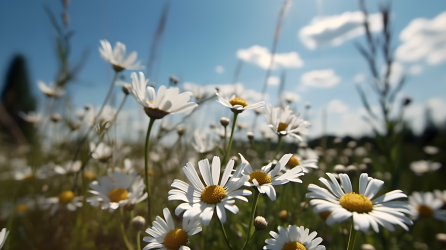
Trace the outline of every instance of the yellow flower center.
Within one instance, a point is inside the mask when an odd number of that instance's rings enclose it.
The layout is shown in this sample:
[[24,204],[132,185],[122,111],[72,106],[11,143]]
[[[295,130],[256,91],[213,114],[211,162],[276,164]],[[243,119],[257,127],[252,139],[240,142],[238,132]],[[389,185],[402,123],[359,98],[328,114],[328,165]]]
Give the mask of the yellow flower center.
[[182,246],[186,245],[188,241],[188,237],[186,232],[182,229],[173,229],[165,236],[164,243],[163,243],[166,248],[170,250],[177,250]]
[[248,175],[250,176],[249,182],[252,183],[253,183],[253,178],[254,180],[255,178],[259,185],[268,184],[266,183],[271,183],[271,177],[267,174],[263,172],[257,171],[255,171]]
[[341,197],[339,201],[341,206],[350,212],[365,213],[372,211],[373,207],[373,205],[370,199],[361,194],[356,194],[355,192],[351,192],[346,194]]
[[298,158],[293,156],[289,159],[289,160],[286,165],[287,166],[291,168],[293,168],[297,166],[301,165],[301,164]]
[[285,131],[289,124],[284,123],[280,122],[278,126],[278,132]]
[[95,179],[95,174],[93,172],[89,171],[88,171],[84,173],[84,177],[89,180],[91,180]]
[[154,175],[154,171],[151,169],[149,169],[148,172],[148,176],[153,176]]
[[34,176],[32,173],[30,174],[25,175],[23,179],[25,180],[29,180],[34,178]]
[[319,216],[324,220],[325,220],[331,215],[331,211],[325,211],[320,213],[319,212]]
[[226,192],[223,187],[222,187],[218,185],[213,185],[209,186],[206,186],[201,195],[201,200],[209,204],[215,204],[221,202],[221,200],[225,198],[226,196]]
[[248,104],[244,99],[237,97],[233,97],[235,98],[232,98],[229,102],[232,106],[239,105],[243,106],[244,107],[248,106]]
[[128,197],[128,191],[126,189],[120,188],[114,188],[108,195],[108,196],[111,202],[118,202],[124,200],[126,200]]
[[24,204],[19,204],[21,205],[16,206],[15,211],[18,212],[24,212],[28,210],[28,206]]
[[434,213],[434,211],[429,207],[425,205],[421,205],[419,206],[418,207],[418,211],[420,215],[420,216],[425,217],[432,217]]
[[283,246],[282,250],[307,250],[304,245],[299,242],[293,241],[287,243]]
[[65,191],[63,192],[58,196],[59,202],[60,203],[68,204],[69,203],[73,200],[75,196],[73,192],[71,191]]

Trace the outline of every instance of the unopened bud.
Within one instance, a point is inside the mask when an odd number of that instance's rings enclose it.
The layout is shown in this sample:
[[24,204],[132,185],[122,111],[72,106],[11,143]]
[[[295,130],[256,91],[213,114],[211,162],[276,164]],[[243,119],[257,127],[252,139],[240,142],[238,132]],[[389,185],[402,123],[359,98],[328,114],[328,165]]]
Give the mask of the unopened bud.
[[438,233],[436,236],[437,241],[441,244],[441,245],[446,246],[446,234],[442,233]]
[[213,121],[210,125],[210,128],[213,129],[217,126],[216,125]]
[[340,138],[335,138],[333,141],[334,144],[341,144],[342,143],[342,139]]
[[62,118],[60,114],[56,113],[52,114],[50,117],[51,121],[55,122],[55,123],[61,120]]
[[311,104],[310,103],[306,103],[305,107],[306,109],[310,109],[311,108]]
[[345,172],[349,175],[353,175],[357,173],[357,169],[358,170],[356,166],[352,165],[349,166],[345,168]]
[[135,207],[135,204],[129,202],[125,204],[123,208],[125,209],[123,210],[129,211],[133,211]]
[[406,97],[403,102],[403,105],[406,106],[410,105],[410,104],[412,101],[413,100],[409,97]]
[[265,218],[261,216],[257,216],[254,220],[254,223],[253,224],[256,230],[261,231],[259,230],[264,230],[267,226],[268,224]]
[[340,164],[337,165],[333,167],[335,168],[333,169],[335,173],[345,173],[345,166],[344,166]]
[[169,81],[174,85],[176,85],[179,81],[179,79],[178,78],[174,76],[170,76]]
[[247,135],[247,139],[248,137],[249,141],[252,141],[254,138],[254,133],[252,132],[248,132]]
[[307,143],[302,141],[302,142],[299,143],[299,147],[304,148],[308,147],[308,144]]
[[357,144],[356,141],[352,141],[348,142],[347,146],[350,148],[352,148],[356,147]]
[[123,83],[122,90],[125,95],[129,95],[130,94],[130,90],[132,87],[132,85],[127,83],[125,83],[124,85]]
[[137,231],[143,230],[146,222],[144,218],[141,216],[137,216],[133,218],[132,223],[133,226],[135,230],[139,230]]
[[361,250],[375,250],[374,246],[370,244],[364,244],[361,246]]
[[181,125],[177,127],[177,133],[180,137],[181,136],[185,133],[185,129],[186,130],[184,126]]
[[284,210],[280,211],[279,215],[280,219],[284,221],[288,219],[288,212],[287,210]]
[[229,118],[224,117],[223,116],[220,120],[221,125],[225,127],[228,126],[229,122],[230,122]]

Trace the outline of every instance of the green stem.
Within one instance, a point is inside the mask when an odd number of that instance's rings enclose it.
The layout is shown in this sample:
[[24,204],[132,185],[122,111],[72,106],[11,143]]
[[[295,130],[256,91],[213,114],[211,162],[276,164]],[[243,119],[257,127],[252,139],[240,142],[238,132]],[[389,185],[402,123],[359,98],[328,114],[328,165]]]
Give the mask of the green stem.
[[[233,139],[234,131],[236,124],[237,117],[239,113],[235,112],[234,111],[234,116],[232,126],[230,138],[227,149],[225,153],[225,156],[222,162],[222,164],[226,164],[228,160],[228,158],[230,154],[232,143]],[[225,139],[226,141],[226,138]]]
[[233,249],[230,243],[223,224],[220,220],[220,219],[217,218],[217,219],[219,222],[223,233],[228,247],[230,250],[234,250]]
[[141,249],[140,238],[141,231],[139,229],[136,236],[136,247],[137,245],[136,249],[140,250]]
[[355,241],[356,236],[357,232],[354,228],[354,223],[352,219],[351,231],[350,229],[350,235],[349,239],[348,246],[347,250],[352,250],[354,249]]
[[274,156],[272,160],[275,160],[280,150],[282,142],[282,136],[279,135],[277,148],[276,149]]
[[127,249],[129,250],[133,250],[133,249],[127,237],[124,226],[124,218],[123,209],[124,208],[120,207],[121,219],[120,227],[121,233],[122,236]]
[[[224,136],[223,140],[224,144],[223,147],[226,151],[227,141],[227,126],[224,126]],[[226,152],[224,152],[225,154],[226,156]]]
[[243,250],[246,248],[251,238],[254,233],[251,234],[251,232],[255,215],[256,208],[260,193],[257,189],[258,188],[254,187],[254,198],[252,202],[251,213],[248,232],[247,234],[247,238],[242,249]]
[[148,195],[147,200],[147,209],[148,213],[147,218],[148,221],[151,221],[151,194],[149,178],[148,173],[149,149],[149,140],[152,127],[156,119],[150,118],[150,120],[146,136],[145,147],[145,176],[146,190]]

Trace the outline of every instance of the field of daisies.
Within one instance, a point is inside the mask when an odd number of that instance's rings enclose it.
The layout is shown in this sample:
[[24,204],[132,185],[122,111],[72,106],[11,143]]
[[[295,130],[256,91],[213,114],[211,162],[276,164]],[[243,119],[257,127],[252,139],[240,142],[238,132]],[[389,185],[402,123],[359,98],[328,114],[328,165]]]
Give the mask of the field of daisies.
[[[63,112],[69,105],[65,87],[72,79],[71,69],[67,67],[70,37],[66,15],[60,23],[49,10],[49,16],[58,33],[61,68],[55,83],[37,81],[37,85],[46,105],[37,112],[19,112],[18,116],[27,127],[25,134],[30,140],[27,145],[18,146],[2,135],[8,133],[20,139],[20,131],[3,129],[0,143],[0,249],[136,249],[193,250],[219,249],[242,250],[248,249],[301,250],[446,249],[446,185],[442,166],[446,163],[446,130],[429,126],[424,133],[430,140],[422,140],[413,134],[403,118],[404,109],[412,103],[408,97],[398,104],[391,96],[401,90],[400,86],[391,86],[388,81],[389,74],[373,74],[373,65],[379,63],[369,56],[377,50],[374,38],[367,40],[359,50],[371,67],[377,93],[368,93],[358,90],[371,119],[373,136],[354,139],[350,137],[340,138],[326,135],[309,141],[308,136],[311,124],[303,114],[312,107],[308,105],[300,112],[292,105],[295,101],[293,93],[283,93],[281,105],[251,98],[248,91],[238,84],[217,87],[182,84],[178,77],[171,76],[167,85],[153,84],[145,75],[137,53],[121,42],[98,41],[97,57],[101,57],[113,76],[108,92],[96,97],[103,104],[97,108],[85,102],[85,107],[73,116]],[[123,106],[130,99],[136,100],[141,115],[149,117],[143,131],[125,131],[139,138],[135,141],[116,137],[116,131],[127,128],[119,120]],[[367,97],[379,96],[382,114],[376,117],[368,108]],[[228,115],[218,120],[204,120],[210,112],[222,112]],[[251,113],[253,119],[249,125],[238,121],[239,115]],[[390,47],[389,29],[384,28],[379,38]],[[389,9],[382,8],[383,26],[388,25]],[[386,62],[393,60],[387,46],[381,52]],[[112,95],[121,91],[123,98],[111,105]],[[130,73],[130,80],[120,77],[123,72]],[[207,130],[197,125],[206,124]],[[385,68],[390,72],[391,62]]]

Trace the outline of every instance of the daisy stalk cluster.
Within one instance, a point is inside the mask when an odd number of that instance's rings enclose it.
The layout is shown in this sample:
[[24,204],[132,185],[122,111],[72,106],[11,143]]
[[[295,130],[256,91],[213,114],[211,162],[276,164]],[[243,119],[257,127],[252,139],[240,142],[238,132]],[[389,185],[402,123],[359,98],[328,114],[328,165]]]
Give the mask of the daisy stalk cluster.
[[[251,249],[289,250],[418,249],[440,249],[446,245],[446,187],[442,178],[446,160],[443,154],[444,136],[430,143],[405,143],[402,131],[406,128],[402,114],[408,103],[404,103],[397,119],[390,115],[392,88],[387,77],[376,73],[376,52],[379,48],[365,22],[368,49],[358,46],[372,70],[374,91],[387,100],[380,99],[383,116],[374,117],[372,110],[367,109],[369,116],[377,122],[384,120],[385,130],[376,129],[374,138],[363,138],[357,141],[349,137],[337,138],[325,135],[321,139],[307,140],[311,125],[308,119],[309,104],[302,118],[292,104],[299,101],[300,96],[293,92],[280,92],[279,106],[272,106],[269,98],[246,89],[241,84],[203,86],[186,83],[173,75],[166,79],[167,86],[149,81],[135,51],[128,53],[125,43],[117,42],[114,47],[106,40],[100,40],[99,54],[107,64],[112,80],[107,92],[97,98],[103,102],[99,107],[88,104],[75,110],[71,107],[66,86],[74,76],[66,58],[68,53],[69,1],[63,0],[64,28],[60,32],[61,74],[53,83],[36,82],[47,108],[42,112],[24,110],[16,115],[37,132],[31,145],[16,147],[2,141],[0,145],[0,249],[58,249],[62,248],[91,249],[153,249],[170,250],[215,249],[245,250]],[[382,50],[390,49],[389,9],[385,6],[381,11],[383,25]],[[291,2],[286,0],[279,19],[278,32]],[[111,101],[117,86],[122,93],[118,104]],[[123,110],[127,99],[136,103],[130,110]],[[393,61],[390,51],[383,51],[387,63]],[[358,90],[366,107],[369,100]],[[385,65],[386,72],[391,72],[391,65]],[[269,66],[275,65],[273,55]],[[128,114],[135,113],[138,120]]]

